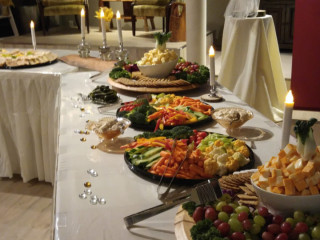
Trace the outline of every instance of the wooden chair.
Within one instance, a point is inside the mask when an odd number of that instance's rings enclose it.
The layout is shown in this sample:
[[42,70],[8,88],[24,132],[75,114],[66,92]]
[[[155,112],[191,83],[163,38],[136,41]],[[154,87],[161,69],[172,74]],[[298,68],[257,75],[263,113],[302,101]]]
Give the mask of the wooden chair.
[[39,6],[40,19],[42,27],[43,32],[44,36],[48,30],[49,26],[49,22],[47,21],[46,17],[52,16],[69,15],[74,15],[75,17],[75,21],[79,30],[80,30],[80,25],[78,19],[78,14],[79,16],[83,7],[85,11],[85,20],[87,28],[87,32],[89,33],[89,17],[88,0],[37,0],[38,8]]
[[19,34],[14,18],[12,14],[11,9],[10,7],[13,6],[13,2],[10,0],[0,0],[0,4],[1,10],[0,19],[6,18],[9,19],[10,24],[13,32],[14,36],[19,36]]
[[147,19],[150,19],[151,24],[153,31],[155,28],[153,20],[154,17],[162,17],[163,19],[163,29],[164,33],[169,31],[170,11],[173,0],[135,0],[132,4],[132,30],[133,36],[135,36],[136,30],[136,22],[137,18],[143,18],[145,22],[145,30],[148,30]]

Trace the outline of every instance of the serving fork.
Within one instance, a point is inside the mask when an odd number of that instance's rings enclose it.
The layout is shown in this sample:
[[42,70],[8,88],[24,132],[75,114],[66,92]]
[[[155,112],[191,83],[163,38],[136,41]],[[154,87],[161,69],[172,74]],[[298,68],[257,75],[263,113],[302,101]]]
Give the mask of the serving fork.
[[176,206],[187,201],[193,201],[197,204],[205,204],[216,200],[222,196],[222,193],[217,179],[211,179],[197,185],[190,190],[190,189],[185,193],[179,194],[169,200],[163,204],[150,208],[134,214],[128,216],[123,219],[127,228],[131,227],[136,223],[158,214],[159,214]]

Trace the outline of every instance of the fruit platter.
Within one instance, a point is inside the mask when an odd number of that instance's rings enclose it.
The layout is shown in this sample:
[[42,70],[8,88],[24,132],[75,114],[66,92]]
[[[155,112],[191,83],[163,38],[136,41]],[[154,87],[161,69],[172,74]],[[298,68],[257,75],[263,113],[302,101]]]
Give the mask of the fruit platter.
[[209,105],[204,103],[199,100],[183,96],[178,96],[174,94],[168,94],[162,93],[156,95],[152,94],[150,99],[143,98],[130,102],[123,103],[122,107],[119,108],[116,116],[128,118],[131,122],[131,127],[146,130],[152,130],[156,131],[158,129],[171,128],[180,125],[188,125],[194,127],[212,121],[211,113],[213,108]]
[[187,126],[178,126],[168,130],[158,130],[155,132],[148,132],[135,136],[135,141],[122,147],[125,149],[124,158],[128,168],[141,177],[158,182],[162,176],[164,182],[170,182],[176,171],[178,171],[173,183],[188,185],[197,183],[215,177],[219,177],[238,170],[251,168],[254,163],[254,157],[251,149],[243,141],[231,138],[220,134],[194,130]]
[[29,50],[25,51],[19,50],[15,50],[9,51],[5,49],[0,49],[0,68],[9,69],[27,68],[31,67],[47,65],[56,62],[57,58],[57,55],[49,51],[35,50]]
[[175,231],[177,239],[183,240],[212,239],[223,239],[240,240],[251,239],[274,240],[315,240],[320,239],[320,209],[319,205],[320,199],[320,147],[316,145],[311,126],[316,122],[315,118],[308,121],[297,121],[294,128],[297,138],[297,145],[289,144],[276,155],[260,166],[248,176],[243,186],[238,182],[240,178],[235,182],[235,173],[219,179],[220,186],[224,194],[215,202],[197,205],[193,202],[187,202],[181,205],[175,217]]
[[156,47],[153,49],[145,53],[141,59],[135,63],[131,63],[123,62],[114,68],[110,72],[108,81],[113,87],[128,91],[152,93],[169,92],[175,92],[188,90],[197,88],[201,85],[205,84],[209,78],[209,70],[206,66],[197,64],[196,62],[190,62],[178,57],[174,50],[170,50],[166,48],[166,42],[170,37],[170,33],[155,33],[156,43]]

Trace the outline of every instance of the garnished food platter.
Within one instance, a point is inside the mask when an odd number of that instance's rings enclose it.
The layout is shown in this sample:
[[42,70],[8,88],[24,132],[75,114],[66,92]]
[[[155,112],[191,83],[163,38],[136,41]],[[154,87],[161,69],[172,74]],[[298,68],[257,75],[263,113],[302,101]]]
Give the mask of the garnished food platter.
[[131,102],[125,102],[117,111],[117,116],[127,118],[132,122],[131,127],[136,129],[149,130],[166,129],[181,125],[186,125],[196,127],[211,122],[212,118],[211,114],[213,109],[211,105],[204,103],[199,100],[183,96],[178,96],[174,94],[168,94],[162,93],[157,95],[154,94],[150,95],[152,99],[141,99]]
[[[127,86],[123,84],[118,82],[114,79],[110,78],[108,78],[108,82],[111,86],[116,88],[119,89],[133,92],[148,93],[158,93],[165,92],[163,93],[175,92],[179,92],[191,90],[201,87],[200,86],[199,84],[188,84],[184,86],[180,86],[158,87],[145,87],[131,86]],[[133,81],[137,81],[135,80],[130,80]]]
[[[141,177],[154,182],[159,182],[164,173],[163,182],[170,182],[174,173],[178,168],[180,163],[183,162],[173,183],[180,185],[192,185],[214,177],[219,177],[231,172],[241,170],[253,168],[254,162],[254,155],[251,149],[242,141],[232,138],[228,136],[215,133],[201,132],[190,128],[186,126],[179,126],[169,130],[159,130],[153,133],[149,132],[144,133],[135,137],[135,142],[124,146],[125,150],[124,159],[130,170]],[[188,152],[187,148],[192,148],[192,151]]]
[[1,50],[0,51],[0,68],[3,69],[20,69],[36,67],[44,66],[56,63],[57,61],[57,55],[54,54],[48,51],[32,50],[24,51],[18,50],[8,51],[4,49],[3,49]]

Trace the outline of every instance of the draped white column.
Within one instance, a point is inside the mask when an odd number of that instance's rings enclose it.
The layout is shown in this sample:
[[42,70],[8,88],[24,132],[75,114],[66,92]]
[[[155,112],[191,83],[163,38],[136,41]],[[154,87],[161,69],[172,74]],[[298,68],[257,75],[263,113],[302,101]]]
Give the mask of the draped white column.
[[187,54],[187,60],[189,61],[196,62],[205,66],[206,62],[207,53],[206,44],[206,40],[207,18],[207,9],[206,11],[207,4],[207,0],[186,0],[186,32]]

